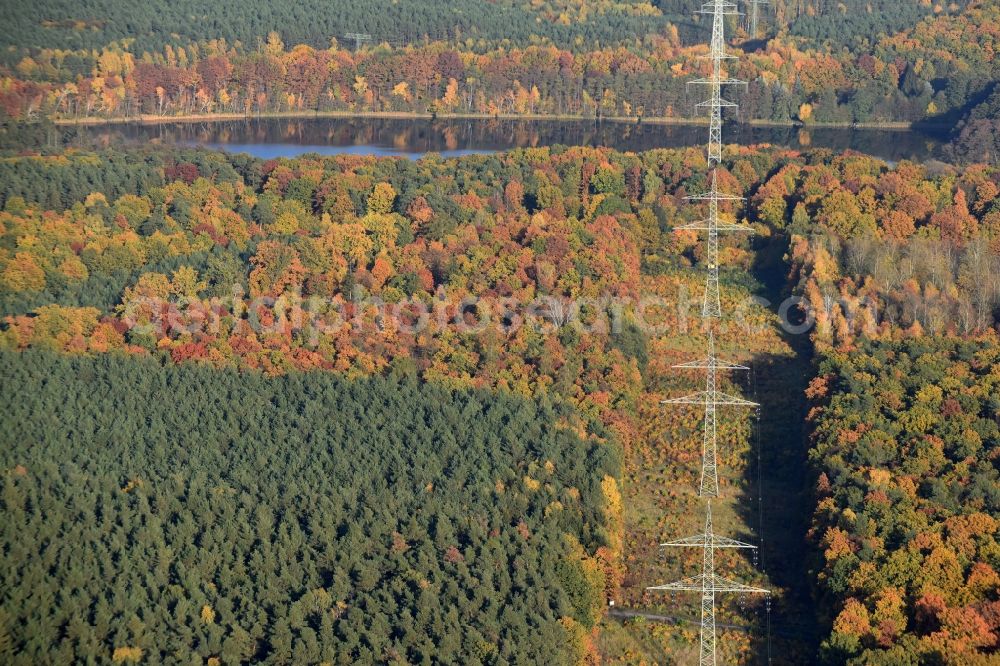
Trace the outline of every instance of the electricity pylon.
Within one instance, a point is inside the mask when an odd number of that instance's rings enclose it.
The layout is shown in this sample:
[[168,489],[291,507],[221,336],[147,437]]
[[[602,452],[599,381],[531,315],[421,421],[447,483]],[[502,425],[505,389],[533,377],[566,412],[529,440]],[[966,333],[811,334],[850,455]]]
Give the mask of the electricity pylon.
[[724,548],[735,549],[756,549],[753,545],[714,534],[711,504],[708,501],[706,508],[705,530],[702,534],[660,544],[664,547],[694,547],[703,549],[702,570],[700,575],[661,585],[649,587],[648,590],[663,591],[692,591],[701,593],[701,616],[699,666],[716,666],[716,615],[715,598],[717,593],[760,594],[769,594],[768,590],[748,585],[724,578],[715,573],[715,550]]
[[750,6],[748,31],[750,39],[756,39],[758,36],[759,6],[769,4],[768,0],[747,0]]
[[719,267],[718,260],[720,232],[738,232],[753,233],[753,228],[746,225],[724,223],[719,220],[719,201],[742,201],[744,197],[719,193],[717,181],[717,170],[712,170],[711,191],[704,193],[686,197],[687,200],[709,201],[709,214],[706,219],[678,226],[677,230],[695,230],[708,232],[707,245],[707,264],[708,270],[702,312],[702,318],[721,317],[721,308],[719,286]]
[[[770,594],[766,589],[751,586],[721,577],[715,573],[715,549],[756,548],[750,544],[715,535],[713,527],[711,499],[719,496],[717,445],[717,409],[719,405],[759,407],[757,403],[719,391],[717,385],[718,371],[749,370],[746,366],[722,361],[715,356],[714,337],[710,331],[708,357],[702,360],[679,364],[675,368],[697,368],[706,370],[706,389],[692,395],[661,401],[666,404],[703,405],[705,410],[701,474],[699,494],[706,502],[705,530],[703,534],[667,542],[661,546],[692,547],[701,548],[703,553],[701,575],[646,589],[661,591],[692,591],[701,593],[701,622],[699,666],[717,666],[715,596],[720,593],[755,594]],[[726,52],[725,31],[725,17],[738,14],[735,3],[728,0],[710,0],[699,12],[712,15],[712,36],[708,57],[711,61],[711,76],[690,82],[710,86],[710,98],[696,106],[710,109],[708,164],[712,171],[710,192],[686,197],[695,201],[709,201],[709,214],[707,219],[683,225],[676,229],[707,231],[707,256],[708,272],[702,311],[702,319],[721,318],[718,257],[719,232],[753,232],[750,226],[720,222],[719,215],[719,201],[740,201],[743,197],[720,193],[718,189],[717,170],[722,158],[722,108],[737,106],[721,96],[722,87],[745,83],[723,74],[722,61],[736,57]],[[757,4],[766,0],[747,0],[754,3],[752,21],[756,32]]]
[[351,39],[354,40],[355,46],[355,51],[360,50],[361,43],[372,42],[372,35],[365,33],[351,33],[347,33],[343,36],[347,39]]
[[721,108],[726,107],[737,107],[735,103],[722,98],[721,93],[722,86],[746,84],[742,81],[722,75],[722,61],[737,57],[727,53],[726,48],[724,18],[729,15],[739,15],[736,5],[726,0],[713,0],[704,5],[698,12],[705,14],[711,14],[713,18],[712,35],[709,53],[707,57],[711,62],[711,75],[707,78],[692,80],[690,84],[708,85],[710,89],[710,99],[697,104],[695,108],[710,108],[710,122],[708,152],[709,167],[721,161],[722,149],[722,121]]
[[717,467],[717,406],[722,405],[757,407],[759,404],[717,390],[717,371],[750,370],[747,366],[739,365],[718,359],[715,355],[714,334],[709,334],[709,354],[706,359],[675,365],[674,368],[697,368],[706,370],[706,390],[682,397],[663,400],[660,404],[691,405],[703,405],[705,410],[701,477],[698,495],[707,498],[719,497],[719,487]]

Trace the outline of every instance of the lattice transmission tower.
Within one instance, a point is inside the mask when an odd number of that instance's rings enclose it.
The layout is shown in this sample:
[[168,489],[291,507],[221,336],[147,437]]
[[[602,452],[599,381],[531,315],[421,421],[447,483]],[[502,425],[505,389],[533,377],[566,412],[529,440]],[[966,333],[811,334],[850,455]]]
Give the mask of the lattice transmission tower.
[[756,549],[754,545],[728,538],[717,536],[714,532],[710,500],[706,505],[705,531],[701,534],[660,544],[664,547],[686,547],[701,548],[703,552],[701,574],[674,582],[648,588],[650,590],[675,592],[686,591],[701,593],[701,613],[699,666],[717,666],[716,643],[716,595],[720,593],[753,594],[769,594],[769,590],[748,585],[719,576],[715,571],[715,549]]
[[747,0],[750,6],[748,26],[748,34],[751,39],[757,39],[759,30],[758,31],[759,19],[759,6],[769,4],[768,0]]
[[722,318],[719,285],[719,232],[732,232],[753,233],[753,228],[749,226],[722,222],[719,217],[719,201],[743,201],[743,197],[721,193],[718,189],[717,171],[713,169],[711,179],[711,188],[709,192],[685,197],[690,201],[707,201],[709,205],[709,213],[706,219],[678,226],[677,230],[690,230],[707,231],[706,259],[707,267],[706,285],[701,316],[707,318]]
[[647,588],[652,591],[692,591],[701,593],[701,602],[699,666],[716,666],[716,611],[715,598],[717,593],[768,594],[768,590],[747,585],[718,576],[715,572],[715,550],[722,548],[739,548],[756,549],[753,545],[714,534],[711,500],[720,496],[718,476],[718,457],[717,407],[721,405],[748,407],[760,407],[756,403],[718,390],[718,371],[750,370],[748,367],[719,359],[715,354],[714,334],[709,332],[707,358],[675,365],[672,367],[683,369],[706,369],[705,390],[683,397],[663,400],[662,404],[687,405],[703,405],[705,413],[701,473],[699,495],[706,500],[705,532],[698,535],[664,543],[662,547],[699,547],[703,549],[702,573],[695,577]]
[[715,356],[714,335],[709,333],[709,353],[706,359],[674,365],[673,368],[688,369],[706,369],[706,390],[682,397],[663,400],[660,404],[689,405],[703,405],[705,411],[701,476],[699,490],[699,495],[705,498],[719,497],[717,450],[717,409],[719,405],[727,406],[758,407],[758,403],[750,401],[717,390],[717,371],[750,370],[747,366],[740,365],[721,360]]
[[736,107],[736,104],[723,98],[721,92],[723,86],[738,85],[746,85],[744,81],[734,79],[723,73],[722,61],[737,58],[727,52],[725,34],[725,16],[740,15],[735,4],[726,0],[713,0],[704,5],[698,12],[712,15],[712,34],[709,53],[706,57],[711,61],[711,73],[709,77],[690,81],[689,84],[708,85],[710,90],[710,98],[697,104],[696,108],[709,108],[710,120],[708,151],[709,166],[720,163],[722,154],[722,107]]
[[361,44],[372,42],[372,35],[365,33],[358,33],[350,32],[352,33],[347,33],[343,36],[347,39],[353,40],[355,44],[355,51],[360,50]]
[[[702,534],[664,543],[664,547],[693,547],[702,549],[702,571],[698,576],[647,588],[653,591],[688,591],[701,593],[701,616],[699,666],[716,666],[716,595],[722,593],[751,594],[769,594],[768,590],[724,578],[715,573],[715,550],[720,549],[756,549],[751,544],[715,535],[713,525],[711,500],[719,497],[717,408],[722,405],[759,408],[759,404],[718,390],[718,371],[745,370],[749,367],[720,360],[715,355],[714,335],[709,332],[707,358],[673,366],[677,368],[697,368],[706,370],[705,390],[688,396],[664,400],[664,404],[703,405],[705,414],[699,494],[706,502],[705,530]],[[712,0],[699,11],[712,15],[712,38],[710,47],[711,73],[710,78],[693,81],[710,87],[710,99],[697,106],[710,108],[710,123],[708,147],[708,164],[711,171],[711,188],[708,192],[687,197],[691,201],[708,202],[709,211],[707,219],[680,226],[676,228],[707,232],[707,260],[708,272],[701,317],[707,322],[722,316],[719,288],[719,233],[724,232],[752,232],[752,227],[720,221],[718,204],[723,201],[741,201],[742,197],[719,192],[717,170],[722,158],[722,108],[737,106],[721,97],[721,87],[743,83],[723,73],[722,61],[735,57],[726,52],[725,31],[725,16],[738,14],[735,4],[726,0]]]

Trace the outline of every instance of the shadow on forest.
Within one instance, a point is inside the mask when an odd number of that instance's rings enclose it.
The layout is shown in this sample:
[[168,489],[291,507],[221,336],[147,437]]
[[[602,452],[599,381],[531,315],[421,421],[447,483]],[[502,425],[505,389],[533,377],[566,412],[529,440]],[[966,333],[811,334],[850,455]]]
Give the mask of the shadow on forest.
[[[811,516],[813,500],[807,461],[806,402],[804,392],[812,373],[812,344],[807,333],[795,335],[781,330],[781,336],[795,354],[756,354],[752,360],[746,395],[761,405],[750,450],[744,481],[748,496],[737,506],[744,523],[755,528],[760,545],[759,568],[766,576],[772,595],[770,618],[760,613],[760,626],[753,633],[754,663],[793,664],[811,663],[816,659],[819,630],[813,602],[808,564],[809,553],[805,539]],[[753,272],[760,285],[757,295],[768,299],[774,310],[785,296],[787,267],[783,257],[788,242],[783,237],[773,237],[757,251]]]

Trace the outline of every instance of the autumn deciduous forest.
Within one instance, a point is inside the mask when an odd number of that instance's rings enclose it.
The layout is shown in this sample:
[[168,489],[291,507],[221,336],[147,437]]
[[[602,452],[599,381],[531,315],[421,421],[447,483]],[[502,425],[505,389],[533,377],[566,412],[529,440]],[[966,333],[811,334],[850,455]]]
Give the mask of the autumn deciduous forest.
[[[569,115],[690,118],[694,101],[685,83],[702,71],[706,25],[692,12],[697,3],[596,2],[584,3],[457,2],[351,3],[340,8],[237,3],[183,2],[148,11],[121,2],[73,3],[52,0],[18,6],[2,34],[11,48],[0,54],[0,115],[16,119],[50,115],[65,119],[224,113],[249,115],[272,112],[388,112]],[[944,5],[852,2],[838,4],[776,2],[765,39],[752,39],[735,18],[731,27],[743,52],[735,75],[750,83],[740,102],[739,119],[802,123],[922,123],[954,129],[954,150],[965,159],[995,161],[998,147],[989,131],[998,72],[994,57],[1000,13],[997,0],[978,0]],[[371,42],[353,43],[350,34],[368,34]]]
[[[291,463],[266,447],[348,452],[367,436],[327,400],[371,402],[356,391],[375,391],[391,405],[427,402],[405,392],[435,390],[434,410],[489,389],[514,409],[557,410],[518,421],[525,432],[553,432],[543,454],[495,460],[493,472],[460,492],[544,501],[523,532],[532,534],[581,501],[579,527],[555,531],[532,584],[554,600],[533,621],[487,610],[474,638],[480,655],[530,654],[518,632],[536,625],[575,643],[565,654],[639,659],[632,634],[679,651],[684,643],[650,626],[599,621],[606,594],[669,613],[695,613],[685,600],[651,599],[642,590],[659,572],[691,563],[659,560],[650,549],[664,533],[678,532],[694,502],[692,461],[700,433],[697,413],[664,419],[658,400],[693,384],[667,370],[697,349],[701,259],[696,238],[670,230],[702,213],[682,198],[705,187],[702,152],[692,148],[623,154],[607,149],[557,147],[451,159],[381,159],[352,156],[265,160],[195,149],[168,148],[56,152],[6,158],[0,163],[2,330],[6,376],[41,400],[17,408],[7,458],[9,501],[33,521],[28,492],[65,493],[84,478],[41,464],[80,437],[100,451],[72,450],[92,460],[126,444],[108,434],[90,394],[127,402],[158,388],[159,375],[181,399],[127,427],[143,445],[102,472],[94,497],[173,496],[175,479],[162,465],[181,449],[205,475],[199,488],[242,488],[253,497],[272,493],[234,459],[230,468],[211,463],[218,448],[282,470]],[[755,226],[757,239],[724,242],[723,298],[740,316],[719,343],[746,345],[760,364],[760,381],[778,381],[797,351],[775,333],[772,312],[745,299],[784,286],[811,307],[820,378],[835,376],[839,365],[913,344],[953,346],[964,335],[995,343],[1000,186],[995,168],[887,163],[864,155],[758,147],[727,150],[720,178],[748,200],[726,214]],[[956,636],[941,622],[971,622],[982,630],[970,654],[988,655],[996,645],[991,583],[970,596],[943,589],[936,620],[918,619],[924,587],[893,577],[896,628],[881,627],[883,584],[863,582],[859,573],[914,539],[864,532],[871,492],[850,490],[848,478],[896,478],[892,460],[911,466],[909,448],[841,464],[829,446],[856,446],[831,406],[863,399],[850,374],[812,382],[813,452],[771,487],[818,503],[808,546],[824,564],[816,573],[818,644],[830,661],[934,654]],[[288,626],[273,607],[249,625],[239,624],[219,580],[223,559],[177,589],[144,583],[149,599],[184,599],[185,632],[128,596],[111,605],[136,627],[112,633],[91,614],[79,643],[61,642],[60,650],[156,649],[167,631],[174,649],[232,660],[233,641],[277,662],[290,644],[318,655],[430,655],[390,618],[361,632],[349,615],[358,603],[354,559],[347,553],[343,565],[318,559],[277,589],[253,589],[245,594],[290,605],[311,589],[325,610]],[[595,316],[621,298],[620,326],[585,325],[546,309],[541,324],[458,331],[449,323],[473,314],[461,305],[467,297],[524,302],[540,297],[593,299]],[[923,512],[920,533],[941,534],[951,516],[992,515],[990,463],[978,472],[914,479],[912,501],[947,502],[947,513]],[[429,568],[473,561],[481,533],[455,531],[454,543],[435,540],[435,515],[457,516],[433,494],[416,496],[418,537],[380,518],[378,548],[391,548],[394,529]],[[726,484],[754,493],[754,428],[744,414],[724,418]],[[32,626],[60,608],[56,601],[20,597],[8,608],[8,633],[18,653],[28,654]],[[987,399],[963,429],[953,425],[935,435],[947,450],[969,436],[986,461],[996,443],[995,417]],[[988,549],[957,557],[952,570],[962,581],[995,565]],[[790,664],[814,648],[801,634],[777,636]],[[802,614],[802,591],[788,587],[779,595],[778,618]],[[935,432],[899,412],[885,415],[887,432]],[[777,423],[761,425],[779,433],[775,461],[796,449],[794,429]],[[412,331],[404,313],[421,305],[447,314]],[[471,634],[441,626],[455,654],[469,655]],[[719,519],[756,531],[757,519],[722,506]],[[519,528],[485,506],[479,530]],[[587,445],[602,462],[561,473]],[[557,572],[584,562],[589,592]],[[211,412],[232,401],[261,406],[241,417]],[[318,632],[327,612],[335,636],[299,643],[300,632]],[[779,588],[793,567],[765,550]],[[427,453],[406,446],[407,454],[441,461],[441,441],[431,436]],[[381,455],[367,472],[388,483],[397,477]],[[658,293],[668,305],[639,315],[641,295]],[[295,428],[302,419],[323,418],[328,436]],[[355,496],[375,517],[385,510],[378,494]],[[402,308],[402,323],[378,317],[377,302]],[[983,366],[974,364],[964,383],[982,392]],[[288,534],[289,548],[308,547],[309,531]],[[116,509],[165,515],[150,501]],[[112,374],[98,393],[79,378]],[[197,617],[203,605],[218,614],[219,629]],[[432,430],[455,432],[454,408]],[[329,328],[336,312],[349,315],[351,325]],[[253,420],[256,445],[237,436]],[[159,318],[156,303],[173,303],[171,317]],[[36,559],[20,544],[20,568]],[[745,560],[721,564],[745,576]],[[901,369],[916,388],[924,375]],[[300,505],[298,522],[318,519]],[[527,446],[512,429],[508,446]],[[653,334],[639,325],[667,324]],[[394,446],[381,435],[370,446]],[[211,455],[192,442],[211,442]]]
[[[686,84],[705,73],[707,21],[694,1],[421,0],[332,2],[43,0],[5,6],[0,27],[0,591],[0,662],[151,664],[684,664],[698,661],[700,596],[653,593],[648,587],[701,571],[701,549],[660,549],[662,541],[705,528],[699,482],[705,410],[664,408],[662,401],[705,389],[705,375],[675,366],[704,356],[710,336],[701,316],[706,267],[718,263],[722,311],[710,337],[720,357],[748,368],[719,376],[718,390],[761,406],[718,411],[719,497],[712,507],[715,531],[759,548],[716,553],[716,574],[772,591],[769,599],[717,596],[719,664],[974,666],[1000,660],[1000,90],[1000,2],[774,1],[753,36],[745,16],[726,18],[740,110],[724,120],[813,125],[902,125],[936,132],[934,159],[885,159],[854,150],[799,145],[724,145],[717,166],[698,148],[623,150],[597,145],[453,147],[459,156],[375,157],[360,136],[343,153],[272,157],[189,146],[170,132],[126,145],[113,130],[83,140],[78,124],[281,115],[389,115],[423,133],[432,115],[471,125],[477,116],[589,118],[657,131],[648,118],[689,120],[695,99]],[[688,226],[713,214],[698,193],[724,191],[718,219],[754,233],[723,235],[717,260]]]
[[1000,405],[998,348],[995,338],[986,341],[925,337],[890,343],[871,341],[849,351],[829,352],[819,365],[819,375],[809,385],[814,427],[810,459],[818,474],[816,492],[818,500],[810,536],[816,548],[818,600],[832,620],[832,631],[822,648],[828,663],[871,664],[929,663],[984,664],[993,662],[1000,626],[998,520],[1000,513],[1000,477],[996,464]]

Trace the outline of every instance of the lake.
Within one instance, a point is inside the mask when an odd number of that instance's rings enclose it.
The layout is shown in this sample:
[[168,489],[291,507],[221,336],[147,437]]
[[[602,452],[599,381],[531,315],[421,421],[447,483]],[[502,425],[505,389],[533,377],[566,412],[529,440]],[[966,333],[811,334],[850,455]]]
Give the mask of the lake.
[[[625,151],[639,151],[654,148],[702,145],[707,141],[707,126],[643,124],[615,121],[478,119],[296,118],[83,126],[74,129],[80,143],[114,145],[124,143],[197,145],[234,152],[244,152],[260,158],[292,157],[312,152],[325,155],[355,154],[417,158],[431,151],[446,156],[502,151],[516,147],[563,145],[606,146]],[[895,162],[904,159],[919,161],[940,158],[944,137],[917,131],[835,128],[764,127],[735,124],[726,126],[724,141],[748,145],[768,143],[798,149],[825,147],[838,151],[852,149]]]

